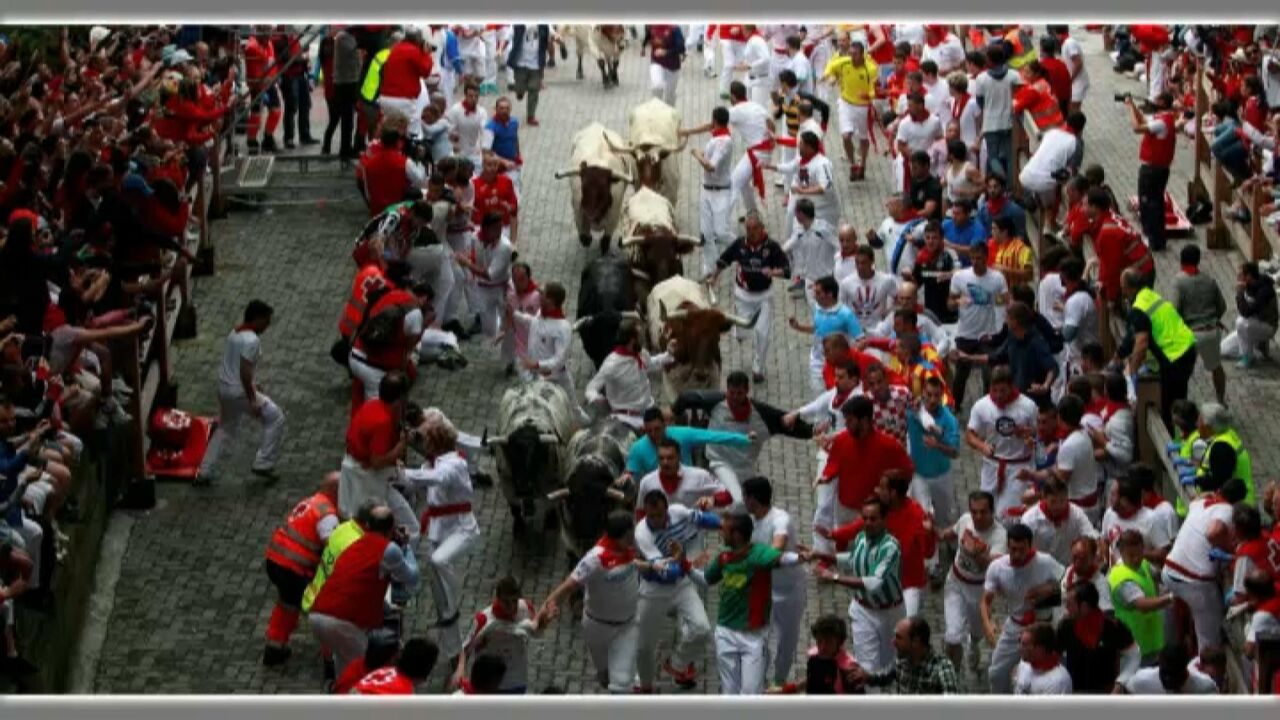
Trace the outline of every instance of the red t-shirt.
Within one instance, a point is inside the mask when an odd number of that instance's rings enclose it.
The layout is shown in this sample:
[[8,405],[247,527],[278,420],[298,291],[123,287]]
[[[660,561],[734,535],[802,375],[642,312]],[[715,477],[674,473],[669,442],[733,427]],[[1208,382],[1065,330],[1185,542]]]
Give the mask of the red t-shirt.
[[822,474],[824,478],[833,478],[837,485],[837,496],[841,504],[847,508],[857,509],[874,491],[885,473],[895,469],[910,476],[914,471],[914,466],[902,444],[893,436],[876,429],[864,438],[856,438],[847,429],[836,435]]
[[1070,71],[1065,63],[1060,58],[1040,58],[1040,64],[1044,69],[1053,94],[1062,105],[1071,100],[1072,92],[1072,82]]
[[360,680],[352,690],[352,694],[363,695],[410,695],[415,694],[413,680],[403,675],[396,667],[384,667],[373,671]]
[[[493,182],[486,181],[481,175],[472,179],[474,191],[474,208],[472,222],[479,227],[485,214],[490,211],[496,212],[502,215],[504,225],[510,225],[511,219],[518,211],[518,202],[511,179],[504,174],[498,174]],[[510,206],[510,211],[501,206],[503,202]]]
[[1127,265],[1125,250],[1130,244],[1131,234],[1115,223],[1102,224],[1100,219],[1099,226],[1094,234],[1094,248],[1098,262],[1098,280],[1105,300],[1114,301],[1120,297],[1121,289],[1121,276]]
[[367,463],[375,456],[387,454],[397,443],[398,424],[390,406],[379,398],[363,403],[350,422],[346,437],[346,452],[360,462]]
[[416,99],[421,94],[421,80],[427,78],[432,73],[433,63],[431,56],[416,45],[407,41],[402,41],[393,47],[387,57],[382,69],[380,95],[384,97]]
[[333,694],[344,695],[349,694],[359,681],[369,674],[363,657],[359,657],[348,664],[335,682],[333,688]]
[[[906,498],[899,507],[889,510],[885,520],[887,530],[899,543],[901,550],[901,566],[900,575],[902,588],[923,588],[927,577],[924,561],[936,551],[936,539],[932,532],[925,532],[924,524],[929,515],[914,499]],[[842,551],[862,530],[864,522],[859,519],[832,531],[832,538]]]

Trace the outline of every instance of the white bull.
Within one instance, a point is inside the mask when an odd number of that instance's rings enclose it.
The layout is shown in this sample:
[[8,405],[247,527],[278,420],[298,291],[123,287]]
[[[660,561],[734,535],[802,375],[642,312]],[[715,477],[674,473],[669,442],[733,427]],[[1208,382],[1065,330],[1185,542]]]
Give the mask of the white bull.
[[677,158],[687,144],[687,138],[680,138],[681,116],[679,111],[657,98],[653,98],[630,110],[628,122],[629,144],[622,146],[612,146],[615,151],[629,153],[636,163],[635,188],[646,187],[659,192],[674,206],[678,203],[680,178]]
[[534,520],[534,528],[544,527],[546,523],[547,495],[563,486],[567,443],[577,429],[571,399],[559,385],[539,379],[507,390],[500,403],[498,434],[487,439],[487,445],[492,447],[495,464],[517,531],[523,530],[526,520]]
[[625,44],[625,31],[622,25],[563,25],[556,28],[562,43],[567,38],[573,38],[578,61],[577,72],[577,79],[584,79],[583,57],[589,55],[601,70],[605,88],[618,85],[617,69]]
[[592,122],[574,136],[570,168],[555,174],[556,179],[570,178],[573,215],[580,243],[585,247],[590,245],[593,231],[602,234],[602,252],[608,251],[611,238],[616,233],[623,211],[626,186],[632,182],[631,161],[629,157],[612,151],[609,145],[620,142],[619,136],[598,122]]

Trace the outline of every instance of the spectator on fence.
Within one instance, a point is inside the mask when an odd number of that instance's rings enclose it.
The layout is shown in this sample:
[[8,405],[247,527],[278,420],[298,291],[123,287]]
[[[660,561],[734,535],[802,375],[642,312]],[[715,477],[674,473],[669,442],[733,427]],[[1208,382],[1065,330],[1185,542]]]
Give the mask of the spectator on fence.
[[1269,344],[1275,336],[1280,314],[1274,280],[1269,275],[1262,273],[1257,262],[1247,262],[1242,265],[1237,278],[1236,307],[1238,315],[1235,322],[1235,330],[1223,340],[1220,349],[1223,356],[1232,357],[1239,356],[1238,365],[1243,369],[1251,368],[1256,352],[1269,357]]

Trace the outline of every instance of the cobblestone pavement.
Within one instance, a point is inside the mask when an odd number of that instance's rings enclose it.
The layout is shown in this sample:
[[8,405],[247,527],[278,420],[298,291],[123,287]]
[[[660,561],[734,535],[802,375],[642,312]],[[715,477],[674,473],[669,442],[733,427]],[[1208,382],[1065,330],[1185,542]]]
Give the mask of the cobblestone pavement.
[[[223,338],[250,298],[260,297],[276,307],[276,324],[265,337],[261,383],[290,418],[279,484],[267,488],[248,473],[250,442],[227,457],[221,482],[207,491],[176,484],[161,485],[159,507],[138,519],[127,547],[94,687],[100,693],[314,693],[322,686],[316,644],[304,624],[295,636],[295,656],[284,668],[264,669],[258,660],[274,593],[262,570],[262,548],[284,513],[340,461],[349,397],[346,378],[327,357],[336,317],[352,273],[348,248],[364,217],[362,204],[349,202],[240,213],[214,225],[220,262],[216,276],[199,280],[195,294],[200,313],[200,336],[177,346],[176,369],[184,409],[214,413],[216,367]],[[632,49],[623,58],[620,89],[605,91],[592,67],[585,81],[575,81],[572,66],[549,70],[540,128],[521,131],[525,158],[521,253],[541,280],[558,279],[567,284],[572,304],[580,269],[598,250],[583,251],[574,238],[565,184],[550,177],[569,158],[572,133],[594,119],[623,132],[628,109],[647,99],[647,64]],[[540,602],[567,571],[560,554],[532,552],[512,539],[507,510],[497,488],[478,490],[478,516],[484,535],[476,550],[462,562],[464,612],[486,604],[494,581],[509,572],[522,581],[526,595]],[[1136,188],[1136,141],[1112,92],[1137,89],[1136,82],[1113,75],[1098,35],[1084,36],[1093,86],[1088,102],[1087,160],[1104,163],[1112,186],[1124,197]],[[413,400],[442,408],[460,428],[477,433],[494,424],[497,402],[505,385],[495,348],[473,342],[464,347],[472,363],[457,373],[430,370],[414,390]],[[1242,415],[1240,429],[1263,479],[1277,468],[1277,416],[1263,411],[1280,393],[1273,364],[1242,374],[1230,367],[1230,400]],[[564,617],[530,649],[530,688],[536,691],[554,683],[572,693],[596,693],[578,625]],[[779,298],[765,384],[753,390],[760,399],[789,408],[809,399],[804,360],[809,340],[787,329],[786,317],[799,309],[793,300]],[[808,484],[816,468],[810,445],[777,439],[766,447],[758,468],[775,482],[777,503],[797,515],[807,538],[813,506]],[[841,183],[843,218],[863,229],[879,224],[889,168],[884,160],[871,163],[866,183]],[[683,69],[678,97],[686,125],[705,122],[718,101],[714,81],[703,78],[699,61]],[[683,230],[697,232],[695,164],[685,155],[679,217]],[[845,616],[849,593],[823,588],[811,593],[806,625],[823,612]],[[1229,292],[1240,257],[1234,252],[1211,252],[1205,266]],[[428,591],[422,590],[411,609],[410,633],[425,632],[434,613]],[[1181,197],[1191,166],[1189,141],[1183,140],[1170,187]],[[960,498],[977,484],[976,462],[966,453],[955,474]],[[748,366],[751,346],[725,339],[726,368]],[[1166,289],[1177,267],[1178,240],[1159,259],[1160,289]],[[940,639],[943,627],[940,594],[926,594],[925,612]],[[708,649],[698,692],[717,692],[714,658]],[[580,349],[573,350],[579,389],[587,382],[590,365]],[[779,235],[780,205],[770,188],[770,227]],[[1212,397],[1207,377],[1200,374],[1192,392],[1197,399]],[[330,198],[354,192],[345,177]],[[973,691],[985,691],[985,681],[965,675]],[[827,145],[839,156],[834,130]],[[664,681],[661,692],[679,692]],[[708,612],[715,617],[715,591]]]

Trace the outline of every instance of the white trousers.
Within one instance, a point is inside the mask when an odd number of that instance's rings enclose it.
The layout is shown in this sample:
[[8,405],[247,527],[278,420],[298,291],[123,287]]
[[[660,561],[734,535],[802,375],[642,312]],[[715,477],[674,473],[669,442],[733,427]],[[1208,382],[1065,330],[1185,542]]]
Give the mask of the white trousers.
[[639,630],[639,638],[637,654],[637,672],[641,687],[648,688],[653,686],[657,661],[657,646],[664,619],[671,608],[675,608],[679,625],[679,638],[672,653],[672,664],[681,670],[701,657],[704,646],[711,634],[711,628],[702,599],[692,581],[682,581],[674,593],[668,591],[655,595],[640,595],[637,617]]
[[364,392],[364,400],[368,402],[377,398],[380,384],[387,372],[367,362],[363,354],[357,350],[353,350],[349,357],[348,367],[353,377],[360,382]]
[[455,531],[439,541],[428,541],[428,564],[431,569],[431,589],[436,608],[437,620],[445,625],[439,628],[436,638],[442,657],[449,658],[456,656],[462,650],[462,639],[460,615],[461,582],[456,562],[474,547],[479,537],[478,531]]
[[486,73],[486,57],[481,53],[480,55],[466,55],[462,56],[463,74],[477,81],[482,81]]
[[256,470],[271,470],[278,461],[286,429],[285,414],[266,394],[257,393],[262,402],[260,418],[249,415],[250,403],[246,397],[231,397],[219,396],[219,423],[211,437],[199,471],[203,477],[212,479],[216,474],[217,464],[227,442],[234,442],[239,433],[240,427],[245,417],[251,417],[262,425],[262,436],[252,468]]
[[369,500],[378,500],[386,503],[391,510],[397,525],[405,528],[412,542],[421,534],[418,516],[399,490],[390,484],[398,477],[394,467],[376,471],[367,469],[349,455],[344,455],[340,470],[339,497],[339,510],[345,517],[354,517],[362,504]]
[[[813,535],[814,549],[828,554],[835,553],[835,542],[817,535],[816,528],[821,527],[831,531],[860,518],[860,511],[845,506],[839,501],[837,484],[838,480],[828,483],[819,484],[816,491],[814,521],[815,531]],[[825,464],[825,453],[820,455],[819,472]]]
[[980,602],[983,591],[983,584],[970,584],[956,578],[953,571],[948,573],[944,588],[945,644],[963,646],[968,640],[980,638],[982,633],[982,624],[980,612]]
[[732,467],[724,463],[712,462],[709,469],[713,476],[725,486],[732,498],[732,503],[723,511],[730,514],[746,512],[740,478]]
[[650,89],[654,97],[662,100],[673,107],[676,103],[676,93],[679,76],[678,72],[670,70],[656,63],[650,63],[649,75],[650,79]]
[[1023,506],[1022,495],[1027,483],[1018,479],[1018,471],[1023,468],[1033,469],[1031,462],[1006,462],[1003,489],[999,490],[999,462],[991,459],[983,459],[980,472],[980,488],[996,496],[996,515],[998,520],[1006,525],[1017,521],[1017,517],[1010,515],[1009,510]]
[[902,605],[882,610],[867,608],[856,601],[851,601],[849,609],[851,636],[854,657],[858,664],[870,673],[883,673],[893,666],[896,658],[896,652],[893,642],[894,629],[898,621],[906,616]]
[[324,614],[313,613],[308,616],[308,622],[319,644],[331,652],[336,672],[340,676],[348,665],[355,660],[363,657],[367,647],[367,631],[348,621]]
[[426,329],[420,341],[418,353],[420,358],[426,360],[432,360],[439,356],[444,350],[449,349],[460,351],[459,343],[455,334],[451,332],[434,329]]
[[719,88],[722,95],[727,94],[731,83],[734,77],[734,67],[739,63],[746,45],[741,41],[721,39],[719,43],[721,54],[721,70],[719,78]]
[[772,677],[774,685],[782,685],[788,681],[795,658],[796,650],[800,640],[808,596],[807,577],[802,569],[796,569],[797,578],[793,581],[780,584],[775,570],[770,623],[770,632],[773,649],[771,656]]
[[[820,394],[826,391],[825,381],[823,373],[825,365],[825,358],[820,356],[815,358],[811,352],[809,363],[809,378],[810,390],[815,394]],[[821,471],[821,464],[819,468]]]
[[768,75],[758,78],[748,78],[748,84],[749,96],[752,101],[767,109],[772,107],[771,88],[772,80]]
[[[469,273],[455,260],[451,258],[447,264],[452,274],[452,282],[448,283],[447,289],[433,288],[436,292],[435,306],[439,311],[440,322],[443,324],[459,318],[459,307],[465,295],[470,309],[474,310],[474,286],[469,280]],[[469,232],[460,232],[446,234],[447,243],[453,252],[466,254],[471,251],[475,237]]]
[[[752,365],[752,372],[763,373],[769,345],[772,309],[772,297],[771,290],[755,293],[748,291],[735,284],[734,292],[736,311],[743,318],[750,319],[758,313],[758,318],[753,330],[755,338],[755,344]],[[741,329],[735,326],[733,332],[736,340]]]
[[1232,358],[1238,357],[1248,360],[1252,360],[1259,347],[1270,342],[1276,334],[1276,328],[1253,318],[1236,317],[1234,331],[1221,341],[1220,354],[1224,357]]
[[499,61],[497,49],[497,42],[498,40],[496,31],[487,31],[482,34],[485,48],[484,65],[484,82],[487,84],[496,84],[498,75],[499,65]]
[[613,694],[630,694],[636,673],[637,644],[639,637],[639,626],[634,618],[629,622],[621,625],[602,623],[584,614],[582,621],[582,633],[597,674],[597,682]]
[[[505,288],[482,286],[473,282],[473,297],[476,303],[473,309],[480,318],[482,332],[485,337],[491,339],[496,338],[502,323],[502,316],[506,301],[506,295]],[[507,358],[506,347],[503,348],[503,359],[509,362],[514,359],[514,344],[510,349],[511,357]],[[514,333],[509,333],[512,339],[514,343]]]
[[733,195],[728,188],[721,190],[708,190],[704,187],[702,191],[699,212],[700,234],[704,241],[702,248],[702,277],[714,272],[717,259],[724,248],[734,240],[730,228],[730,218],[733,207]]
[[1173,596],[1186,604],[1191,612],[1199,649],[1222,646],[1222,623],[1224,615],[1223,595],[1216,583],[1182,579],[1165,567],[1162,572],[1162,584],[1171,592]]
[[32,559],[32,571],[28,587],[33,590],[39,589],[42,564],[42,558],[43,530],[39,523],[23,515],[20,528],[12,527],[5,522],[0,521],[0,542],[8,542],[17,549],[22,550]]
[[823,101],[828,101],[831,86],[817,81],[823,74],[831,57],[831,46],[829,41],[822,41],[815,46],[810,57],[810,61],[814,75],[814,94]]
[[914,475],[909,490],[909,496],[917,501],[926,512],[933,515],[935,527],[949,527],[955,523],[955,494],[953,480],[950,471],[928,479],[918,474]]
[[[730,183],[732,195],[731,209],[737,207],[738,202],[742,203],[743,215],[749,211],[761,211],[761,200],[756,189],[752,184],[752,167],[749,154],[745,151],[731,172]],[[771,153],[757,151],[755,155],[760,163],[769,163]]]
[[1020,637],[1025,627],[1010,620],[1006,618],[996,645],[991,654],[988,677],[991,694],[1012,694],[1012,673],[1020,661]]
[[410,136],[420,137],[423,132],[421,117],[416,98],[380,97],[378,101],[380,110],[384,117],[394,114],[404,116],[408,121],[407,131]]
[[743,631],[717,626],[715,630],[716,655],[722,695],[761,695],[765,688],[767,636],[766,630]]
[[923,597],[923,588],[920,587],[902,588],[904,613],[906,617],[915,617],[919,615]]

